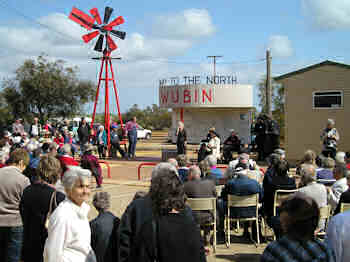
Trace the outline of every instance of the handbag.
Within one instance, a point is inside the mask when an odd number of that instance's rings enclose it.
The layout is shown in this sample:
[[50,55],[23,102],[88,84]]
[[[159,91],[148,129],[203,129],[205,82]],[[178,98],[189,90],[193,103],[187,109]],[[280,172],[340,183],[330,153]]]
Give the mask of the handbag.
[[158,225],[156,221],[153,218],[152,221],[153,236],[154,250],[154,262],[158,262],[160,261],[158,257],[158,250],[157,233],[157,225]]
[[53,205],[54,203],[56,208],[57,206],[56,193],[57,191],[55,190],[52,195],[51,197],[49,206],[49,210],[47,214],[45,224],[45,228],[48,229],[49,221],[50,218],[53,211]]

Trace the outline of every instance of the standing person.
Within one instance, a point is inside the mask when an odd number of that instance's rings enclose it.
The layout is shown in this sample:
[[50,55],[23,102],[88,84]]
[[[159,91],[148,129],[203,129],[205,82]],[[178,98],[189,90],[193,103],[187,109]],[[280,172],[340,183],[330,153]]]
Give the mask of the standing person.
[[48,228],[48,235],[44,249],[44,262],[85,262],[96,261],[95,255],[91,247],[91,232],[87,215],[90,209],[89,205],[87,204],[90,194],[90,182],[91,172],[88,170],[71,166],[65,173],[62,181],[67,197],[56,209],[50,218]]
[[179,179],[176,171],[170,170],[152,178],[149,195],[150,195],[153,217],[142,225],[139,234],[136,235],[135,244],[131,247],[132,249],[130,261],[137,262],[150,262],[157,261],[180,262],[185,261],[198,262],[202,262],[206,261],[199,228],[193,219],[187,216],[183,212],[185,209],[185,200],[184,187],[182,183]]
[[105,131],[103,126],[101,125],[100,124],[96,137],[96,145],[97,143],[99,157],[100,159],[104,159],[106,155],[105,153],[107,145],[107,138],[106,131]]
[[330,157],[334,159],[335,159],[337,148],[337,143],[340,139],[339,134],[337,130],[334,126],[335,126],[335,121],[332,119],[328,119],[327,123],[327,127],[323,130],[321,136],[321,140],[323,145],[323,149],[322,154],[326,157]]
[[[143,225],[147,222],[151,221],[153,217],[152,208],[152,204],[151,193],[149,192],[144,196],[132,201],[126,209],[122,216],[120,225],[118,231],[117,237],[118,241],[118,256],[119,262],[134,262],[132,257],[134,250],[133,248],[136,243],[137,236],[139,236]],[[161,163],[153,168],[152,172],[152,176],[151,185],[155,182],[155,177],[162,176],[166,173],[175,173],[177,176],[177,171],[175,167],[169,163]],[[192,220],[193,220],[192,211],[189,207],[186,206],[184,211],[180,214],[182,214]]]
[[65,199],[65,195],[63,193],[56,191],[54,186],[60,177],[61,169],[60,162],[55,157],[46,155],[41,158],[37,169],[37,173],[39,178],[37,182],[27,187],[23,193],[20,204],[20,208],[24,231],[22,255],[21,260],[24,261],[30,261],[43,262],[43,254],[45,242],[48,233],[45,224],[49,211],[53,212],[58,205]]
[[124,151],[120,146],[120,139],[118,133],[118,128],[116,125],[112,125],[112,131],[110,137],[111,135],[111,154],[112,158],[117,158],[117,149],[121,155],[122,158],[124,158],[126,153]]
[[270,154],[276,149],[280,148],[280,127],[277,121],[272,118],[273,117],[268,117],[267,135],[270,137],[271,145],[271,150]]
[[21,119],[16,119],[12,126],[12,135],[15,136],[19,136],[24,132],[24,128],[22,124],[21,123]]
[[177,140],[177,155],[185,155],[186,153],[187,135],[187,133],[185,129],[184,128],[184,123],[181,121],[178,122],[178,127],[176,132]]
[[127,132],[128,136],[129,143],[128,152],[128,157],[131,158],[135,158],[136,145],[137,141],[137,130],[138,126],[136,117],[133,117],[132,120],[127,122],[126,125]]
[[90,222],[91,234],[91,244],[92,248],[96,254],[97,262],[110,262],[119,261],[115,259],[118,252],[116,240],[114,236],[116,235],[120,223],[120,219],[110,212],[109,209],[111,204],[110,201],[110,194],[107,192],[97,192],[93,197],[93,205],[98,212],[98,216]]
[[23,225],[20,213],[20,201],[25,188],[30,185],[29,179],[22,174],[29,162],[29,154],[23,149],[17,149],[12,152],[8,161],[9,165],[0,169],[0,248],[0,261],[9,262],[18,262],[20,259],[23,240]]
[[97,188],[100,188],[102,183],[103,178],[102,175],[102,170],[97,158],[92,154],[93,149],[94,149],[93,145],[89,144],[88,144],[86,148],[86,150],[81,158],[81,166],[82,168],[90,170],[92,174],[95,178],[96,180]]
[[240,152],[241,143],[240,140],[235,132],[234,128],[230,130],[231,133],[229,137],[224,141],[223,155],[225,160],[228,162],[232,161],[233,160],[232,156],[232,152]]
[[39,119],[36,117],[34,117],[32,125],[30,127],[29,134],[30,136],[36,138],[34,137],[39,137],[39,134],[40,136],[42,130],[41,126],[39,122]]
[[259,161],[263,161],[265,159],[264,152],[264,148],[263,150],[266,133],[266,127],[264,119],[262,115],[261,115],[257,118],[257,122],[254,127],[254,132],[256,135],[255,141],[257,148],[258,155],[258,159]]
[[85,151],[85,144],[89,143],[90,131],[90,127],[87,123],[85,119],[86,118],[82,118],[81,124],[78,129],[77,131],[79,139],[80,145],[81,156]]

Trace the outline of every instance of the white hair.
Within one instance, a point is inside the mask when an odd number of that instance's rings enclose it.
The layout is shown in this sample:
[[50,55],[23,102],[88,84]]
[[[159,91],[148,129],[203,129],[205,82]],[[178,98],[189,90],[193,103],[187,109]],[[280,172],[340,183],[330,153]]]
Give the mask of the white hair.
[[178,172],[175,166],[174,167],[171,163],[163,162],[155,166],[152,171],[152,179],[159,175],[161,175],[165,170],[169,170],[174,171],[178,176]]
[[345,152],[337,152],[335,157],[335,161],[338,163],[346,163],[345,159],[346,157],[346,156]]
[[60,150],[62,154],[70,154],[71,152],[71,145],[69,144],[64,144],[61,148]]
[[210,155],[209,155],[206,157],[209,167],[215,166],[217,163],[217,158],[212,154]]
[[84,169],[78,166],[70,166],[66,167],[68,168],[66,172],[64,174],[62,179],[62,183],[64,187],[66,192],[72,189],[78,179],[80,180],[91,177],[91,171],[87,169]]
[[31,142],[30,142],[26,145],[26,149],[28,152],[32,152],[36,150],[37,149],[37,145]]
[[328,118],[327,123],[331,125],[335,125],[335,121],[333,119],[329,119]]
[[176,168],[178,167],[178,161],[174,158],[170,158],[167,160],[167,164],[168,163],[172,165]]
[[179,127],[184,127],[184,123],[181,121],[179,121],[178,124]]

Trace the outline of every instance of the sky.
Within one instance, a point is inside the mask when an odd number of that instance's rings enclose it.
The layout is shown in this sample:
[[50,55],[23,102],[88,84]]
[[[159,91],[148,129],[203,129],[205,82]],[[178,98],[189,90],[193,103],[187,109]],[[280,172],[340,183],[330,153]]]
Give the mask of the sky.
[[[99,63],[91,59],[99,54],[93,51],[94,41],[86,45],[80,37],[88,31],[67,18],[73,6],[87,13],[92,7],[97,7],[103,18],[105,5],[114,8],[111,19],[121,15],[125,18],[125,23],[117,28],[127,33],[126,40],[115,39],[119,48],[111,54],[116,57],[120,56],[122,60],[113,62],[122,112],[137,103],[141,108],[158,103],[158,84],[160,79],[176,76],[209,75],[213,74],[213,67],[207,55],[222,55],[217,64],[217,75],[236,75],[239,84],[249,84],[254,86],[254,105],[258,104],[256,85],[266,73],[265,51],[270,48],[272,59],[272,75],[276,76],[327,60],[350,64],[350,0],[304,0],[282,1],[273,0],[265,1],[251,0],[241,1],[223,0],[219,1],[207,0],[184,0],[170,1],[152,0],[144,1],[86,0],[82,1],[54,0],[0,0],[0,79],[12,77],[16,69],[27,59],[33,59],[44,53],[51,59],[63,59],[67,66],[79,66],[79,78],[97,82]],[[101,99],[97,109],[102,113],[103,107]],[[88,105],[86,111],[92,111],[92,105]],[[112,111],[117,112],[114,105]]]

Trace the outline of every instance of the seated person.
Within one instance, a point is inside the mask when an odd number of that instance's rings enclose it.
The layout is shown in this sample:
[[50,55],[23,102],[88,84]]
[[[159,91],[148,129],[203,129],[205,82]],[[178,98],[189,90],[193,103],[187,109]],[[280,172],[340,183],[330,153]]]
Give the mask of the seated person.
[[[213,197],[216,198],[216,190],[214,182],[211,180],[201,180],[201,172],[198,166],[193,165],[189,168],[188,173],[188,181],[184,183],[184,189],[185,193],[188,198],[209,198]],[[193,211],[193,216],[198,225],[202,226],[213,222],[213,214],[208,211]],[[205,227],[206,234],[208,232]]]
[[335,181],[334,177],[333,176],[333,171],[335,164],[335,160],[329,157],[327,158],[323,158],[322,161],[322,168],[320,168],[316,169],[317,180],[321,180],[317,182],[327,185],[332,185]]
[[179,167],[178,168],[178,172],[179,176],[183,183],[185,183],[188,179],[188,174],[189,170],[187,166],[187,159],[186,155],[180,154],[182,155],[178,155],[176,159]]
[[240,150],[240,140],[236,134],[234,129],[232,129],[231,132],[230,136],[224,141],[223,153],[224,159],[228,162],[232,160],[232,152],[239,152]]
[[207,133],[206,139],[202,140],[202,142],[209,142],[211,138],[211,132],[215,133],[215,134],[220,140],[220,135],[215,131],[215,127],[211,127],[209,130],[208,135]]
[[322,261],[329,262],[333,261],[331,252],[323,242],[314,237],[314,233],[317,227],[320,215],[318,205],[312,198],[308,197],[303,194],[298,192],[290,198],[284,201],[280,209],[281,215],[281,221],[282,229],[284,233],[283,237],[269,244],[264,251],[261,257],[261,262],[274,261]]
[[249,163],[248,168],[252,171],[258,171],[256,172],[257,176],[257,180],[260,181],[261,176],[258,165],[256,163],[253,159],[250,159],[249,154],[243,153],[241,154],[240,154],[238,158],[230,162],[228,167],[225,172],[225,174],[226,176],[231,173],[235,171],[239,163]]
[[216,185],[220,184],[220,179],[221,181],[224,177],[223,173],[220,169],[216,167],[217,163],[217,159],[214,155],[211,155],[207,156],[206,160],[208,164],[210,170],[207,174],[206,179],[210,179],[215,181]]
[[338,203],[337,207],[334,212],[334,215],[340,213],[341,203],[350,203],[350,173],[348,170],[346,177],[347,178],[348,190],[347,190],[341,194],[340,199]]
[[348,172],[345,164],[344,163],[342,164],[337,164],[334,169],[333,171],[334,177],[336,181],[332,186],[327,188],[328,194],[328,202],[331,206],[332,210],[335,210],[339,202],[341,194],[348,190],[347,177],[346,179],[347,172]]
[[282,160],[279,154],[273,153],[267,158],[268,167],[264,175],[264,177],[267,176],[273,176],[275,172],[276,165]]
[[[246,173],[242,172],[233,172],[221,193],[221,198],[218,209],[219,209],[220,225],[223,226],[223,220],[227,209],[227,205],[228,195],[246,196],[254,194],[259,193],[259,199],[262,200],[263,196],[263,192],[262,188],[259,183],[255,180],[248,177]],[[231,207],[230,214],[232,218],[242,218],[255,216],[257,207]],[[247,170],[248,168],[247,162],[246,164],[240,163],[238,167],[240,169]],[[246,236],[248,232],[248,224],[245,224],[244,231]],[[256,232],[256,230],[252,230],[252,232]]]
[[210,151],[212,155],[214,155],[218,160],[220,157],[220,140],[217,136],[217,135],[214,131],[210,131],[211,138],[210,139],[207,146],[207,151]]
[[[308,196],[314,199],[318,205],[319,208],[325,207],[327,204],[327,191],[326,187],[322,184],[316,182],[316,171],[314,166],[309,164],[303,164],[301,167],[301,180],[299,185],[299,189],[298,191],[303,193]],[[324,218],[318,222],[320,223],[319,224],[318,229],[323,230],[324,230],[325,224]]]
[[270,218],[273,216],[274,197],[276,190],[280,189],[287,190],[291,190],[296,189],[296,183],[294,178],[288,176],[288,163],[284,160],[279,160],[276,165],[274,174],[266,176],[264,176],[263,185],[264,194],[263,199],[263,205],[264,215]]

